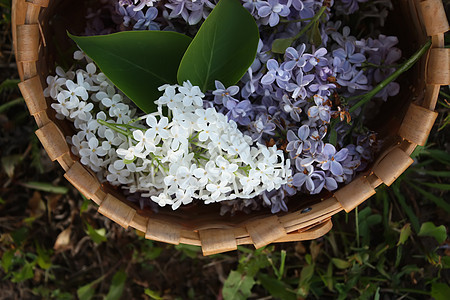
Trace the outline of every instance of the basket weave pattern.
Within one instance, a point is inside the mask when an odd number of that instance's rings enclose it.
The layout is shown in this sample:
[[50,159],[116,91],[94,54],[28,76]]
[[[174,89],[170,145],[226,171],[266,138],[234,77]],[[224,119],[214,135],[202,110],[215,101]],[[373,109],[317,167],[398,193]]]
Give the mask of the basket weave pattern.
[[292,212],[274,215],[266,214],[252,215],[247,219],[230,219],[226,222],[219,218],[207,218],[203,220],[189,220],[182,217],[182,212],[175,214],[155,214],[141,211],[136,207],[123,201],[101,184],[93,173],[85,168],[71,153],[62,131],[50,116],[47,101],[43,94],[43,78],[39,69],[39,53],[45,45],[41,25],[40,16],[53,1],[49,0],[13,0],[13,36],[19,73],[22,81],[19,86],[27,105],[39,128],[36,133],[52,161],[57,161],[66,172],[64,177],[85,196],[98,204],[98,211],[125,228],[131,227],[145,234],[146,238],[173,244],[182,243],[201,246],[204,256],[236,249],[237,245],[253,244],[258,248],[273,242],[297,241],[315,239],[327,233],[332,227],[331,216],[343,210],[349,212],[375,193],[375,188],[383,183],[390,186],[414,161],[409,157],[417,145],[424,145],[437,116],[434,110],[441,85],[450,85],[450,49],[444,48],[444,33],[450,29],[441,0],[401,0],[401,5],[411,14],[415,27],[423,32],[423,41],[427,36],[432,38],[432,45],[427,55],[420,63],[425,85],[425,92],[411,103],[396,135],[396,142],[380,155],[371,170],[356,178],[349,184],[336,191],[332,197],[321,199],[304,209]]

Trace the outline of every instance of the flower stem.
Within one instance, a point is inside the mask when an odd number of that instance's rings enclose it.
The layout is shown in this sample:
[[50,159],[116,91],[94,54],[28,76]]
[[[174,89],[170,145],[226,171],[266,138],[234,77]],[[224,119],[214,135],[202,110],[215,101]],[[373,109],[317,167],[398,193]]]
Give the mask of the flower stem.
[[313,16],[312,18],[298,19],[292,20],[288,20],[282,19],[281,18],[280,23],[295,23],[300,22],[309,21],[313,19]]
[[421,56],[427,52],[431,45],[431,40],[426,43],[415,53],[393,73],[388,77],[377,85],[374,89],[369,92],[365,94],[361,95],[361,99],[354,105],[349,109],[350,114],[357,109],[368,102],[379,92],[383,89],[390,83],[396,79],[400,75],[408,70],[418,61]]
[[100,119],[97,119],[97,122],[101,125],[107,126],[109,128],[123,135],[128,137],[132,137],[131,133],[127,130],[124,130],[117,127],[119,125],[111,123],[110,123]]
[[327,8],[326,6],[322,6],[318,12],[306,26],[292,39],[295,40],[299,38],[307,32],[319,19],[326,10]]

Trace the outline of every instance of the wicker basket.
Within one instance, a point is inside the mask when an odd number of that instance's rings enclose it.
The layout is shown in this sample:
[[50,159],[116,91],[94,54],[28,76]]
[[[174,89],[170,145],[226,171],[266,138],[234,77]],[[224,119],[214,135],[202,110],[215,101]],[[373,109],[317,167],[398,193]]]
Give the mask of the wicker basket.
[[157,214],[139,208],[125,201],[123,196],[109,186],[100,183],[92,172],[86,169],[70,152],[65,136],[69,127],[54,118],[47,99],[43,96],[43,85],[49,69],[54,69],[54,60],[48,48],[54,34],[51,30],[50,20],[58,10],[58,6],[65,5],[71,1],[43,0],[13,0],[13,36],[19,73],[22,81],[19,86],[27,105],[39,128],[36,133],[51,159],[58,162],[65,171],[65,178],[84,195],[98,204],[98,211],[125,228],[132,227],[145,234],[146,238],[173,244],[181,243],[201,246],[204,256],[236,249],[237,245],[254,244],[256,248],[275,242],[298,241],[315,239],[327,233],[332,228],[331,217],[342,210],[349,212],[375,193],[375,188],[384,183],[388,186],[414,162],[409,156],[417,145],[424,145],[437,115],[434,111],[440,86],[450,84],[450,49],[444,49],[444,33],[450,29],[441,0],[395,0],[396,9],[403,17],[411,38],[408,45],[415,49],[424,44],[428,37],[432,37],[432,48],[410,72],[413,78],[406,86],[402,83],[401,101],[397,99],[396,112],[389,117],[382,130],[388,132],[386,147],[369,170],[332,194],[324,195],[296,204],[291,200],[290,212],[273,215],[268,211],[245,215],[219,217],[215,205],[173,211],[165,210]]

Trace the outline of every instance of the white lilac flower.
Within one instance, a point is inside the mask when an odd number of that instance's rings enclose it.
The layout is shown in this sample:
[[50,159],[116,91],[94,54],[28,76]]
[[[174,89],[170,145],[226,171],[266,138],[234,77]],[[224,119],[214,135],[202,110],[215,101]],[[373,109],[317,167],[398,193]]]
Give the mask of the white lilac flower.
[[[137,118],[110,81],[91,65],[84,70],[77,70],[77,83],[68,80],[58,88],[58,93],[52,93],[58,102],[53,104],[57,112],[74,123],[79,132],[70,139],[73,152],[79,155],[82,163],[99,173],[100,178],[114,185],[122,185],[132,192],[137,192],[162,206],[171,205],[173,210],[190,203],[195,199],[208,203],[239,198],[252,198],[266,190],[277,189],[287,182],[287,172],[284,158],[275,147],[268,148],[260,144],[255,145],[251,137],[243,135],[235,121],[231,120],[214,108],[203,108],[204,95],[198,87],[186,81],[182,86],[174,85],[166,85],[160,88],[165,93],[156,102],[159,110],[149,115]],[[162,115],[163,106],[168,107],[170,119]]]

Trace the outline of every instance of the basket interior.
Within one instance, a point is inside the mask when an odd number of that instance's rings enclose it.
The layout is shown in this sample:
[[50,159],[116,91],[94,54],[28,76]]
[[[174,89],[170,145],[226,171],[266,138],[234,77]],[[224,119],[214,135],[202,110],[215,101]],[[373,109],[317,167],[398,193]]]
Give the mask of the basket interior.
[[[42,11],[40,18],[45,44],[40,49],[38,65],[38,71],[41,77],[41,82],[45,84],[47,75],[54,73],[54,69],[58,65],[66,69],[70,66],[75,45],[67,36],[67,31],[73,34],[82,34],[84,30],[87,7],[94,5],[97,1],[82,0],[72,1],[55,0],[50,2],[49,7]],[[412,101],[419,102],[423,99],[425,60],[423,59],[407,73],[401,76],[397,81],[401,86],[400,93],[381,105],[378,114],[366,125],[371,129],[379,133],[379,137],[385,141],[383,148],[388,148],[397,143],[399,139],[396,134],[408,106]],[[233,216],[219,216],[220,204],[198,205],[192,205],[181,207],[175,212],[169,207],[162,207],[157,215],[149,209],[142,210],[131,202],[125,200],[120,190],[113,187],[108,184],[104,184],[102,189],[111,193],[137,210],[139,214],[173,221],[187,228],[195,230],[205,228],[226,228],[235,227],[244,222],[272,215],[269,209],[263,209],[250,215],[239,213]],[[391,12],[383,30],[383,34],[399,36],[399,43],[398,47],[402,50],[403,58],[407,58],[423,44],[427,37],[420,20],[416,6],[419,1],[393,0],[395,11]],[[315,196],[297,195],[288,202],[289,212],[297,211],[333,195],[329,192],[324,192]],[[48,113],[66,136],[72,136],[74,131],[70,123],[56,119],[50,108]]]

